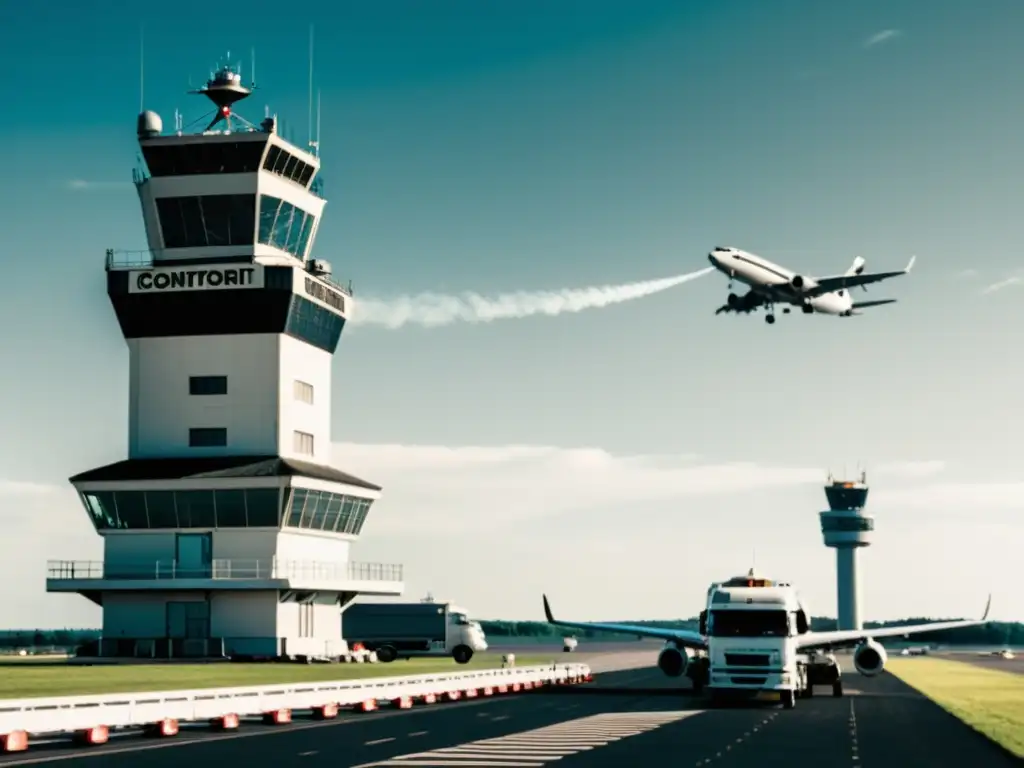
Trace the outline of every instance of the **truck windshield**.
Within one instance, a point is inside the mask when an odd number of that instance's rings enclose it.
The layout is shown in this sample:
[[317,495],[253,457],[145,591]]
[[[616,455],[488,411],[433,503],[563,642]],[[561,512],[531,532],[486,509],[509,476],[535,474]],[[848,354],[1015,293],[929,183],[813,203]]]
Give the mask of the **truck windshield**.
[[784,637],[788,635],[788,616],[785,610],[712,610],[710,614],[708,630],[711,637]]
[[466,614],[462,613],[453,613],[451,615],[453,623],[457,625],[466,625],[470,623]]

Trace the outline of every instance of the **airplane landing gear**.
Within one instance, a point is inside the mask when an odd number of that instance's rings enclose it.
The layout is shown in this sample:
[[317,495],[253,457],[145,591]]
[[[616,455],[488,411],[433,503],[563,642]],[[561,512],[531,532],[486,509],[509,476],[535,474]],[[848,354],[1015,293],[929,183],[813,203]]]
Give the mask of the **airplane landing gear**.
[[765,320],[769,325],[775,323],[775,315],[770,313],[766,315]]
[[809,304],[805,304],[802,306],[802,310],[804,314],[812,314],[814,310],[813,308],[814,307]]

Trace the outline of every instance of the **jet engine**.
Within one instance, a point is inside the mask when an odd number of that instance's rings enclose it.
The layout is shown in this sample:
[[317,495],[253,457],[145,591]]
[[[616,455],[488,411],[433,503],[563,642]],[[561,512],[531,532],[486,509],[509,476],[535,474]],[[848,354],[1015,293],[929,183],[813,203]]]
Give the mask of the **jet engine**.
[[686,670],[689,660],[694,655],[690,648],[684,648],[680,649],[674,642],[669,641],[662,650],[659,655],[657,661],[658,668],[668,677],[677,677],[682,675]]
[[805,283],[804,278],[800,275],[795,275],[791,280],[791,284],[793,288],[799,291],[804,287]]
[[883,646],[871,639],[867,639],[855,648],[853,655],[854,666],[860,674],[870,677],[876,676],[881,673],[887,660],[887,654]]

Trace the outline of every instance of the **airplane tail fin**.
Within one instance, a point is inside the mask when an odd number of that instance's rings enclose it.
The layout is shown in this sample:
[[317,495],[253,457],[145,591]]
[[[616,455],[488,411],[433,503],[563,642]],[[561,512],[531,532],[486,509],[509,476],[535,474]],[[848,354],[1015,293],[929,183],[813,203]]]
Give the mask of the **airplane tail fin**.
[[866,260],[860,256],[856,256],[850,268],[845,273],[846,276],[852,276],[861,274],[865,268]]

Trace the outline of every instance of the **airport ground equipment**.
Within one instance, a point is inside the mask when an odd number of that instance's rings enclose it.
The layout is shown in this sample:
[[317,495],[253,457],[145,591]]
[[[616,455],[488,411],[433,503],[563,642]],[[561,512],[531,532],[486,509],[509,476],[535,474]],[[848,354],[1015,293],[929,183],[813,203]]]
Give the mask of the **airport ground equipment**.
[[396,659],[441,656],[451,656],[460,664],[468,663],[476,652],[485,651],[488,647],[483,630],[479,622],[472,620],[466,610],[450,602],[438,602],[429,599],[419,602],[353,602],[342,611],[342,633],[349,646],[359,644],[376,654],[378,661],[387,663]]
[[[350,546],[357,541],[382,487],[336,468],[332,462],[332,367],[341,333],[354,308],[351,288],[336,281],[330,263],[310,256],[325,207],[317,146],[299,147],[279,134],[277,118],[269,114],[256,126],[233,111],[251,92],[236,68],[223,65],[197,93],[213,103],[213,118],[201,132],[186,131],[176,114],[174,130],[165,130],[161,117],[148,109],[137,117],[139,164],[133,175],[149,249],[137,254],[106,253],[106,290],[128,348],[128,458],[70,478],[104,547],[103,562],[57,561],[48,563],[47,591],[82,594],[103,608],[99,646],[85,654],[105,657],[337,660],[349,652],[341,638],[340,608],[360,594],[400,596],[405,588],[401,565],[350,562]],[[348,366],[345,376],[359,376],[358,367]]]
[[307,713],[315,719],[332,719],[342,710],[373,711],[382,706],[404,709],[414,706],[479,697],[493,696],[589,682],[594,678],[587,664],[553,664],[385,678],[368,678],[331,682],[309,682],[260,686],[8,700],[0,700],[0,751],[23,751],[34,737],[66,736],[87,745],[106,743],[112,730],[139,729],[152,737],[176,736],[182,723],[204,723],[216,729],[234,729],[250,719],[272,724],[290,723],[295,713]]

